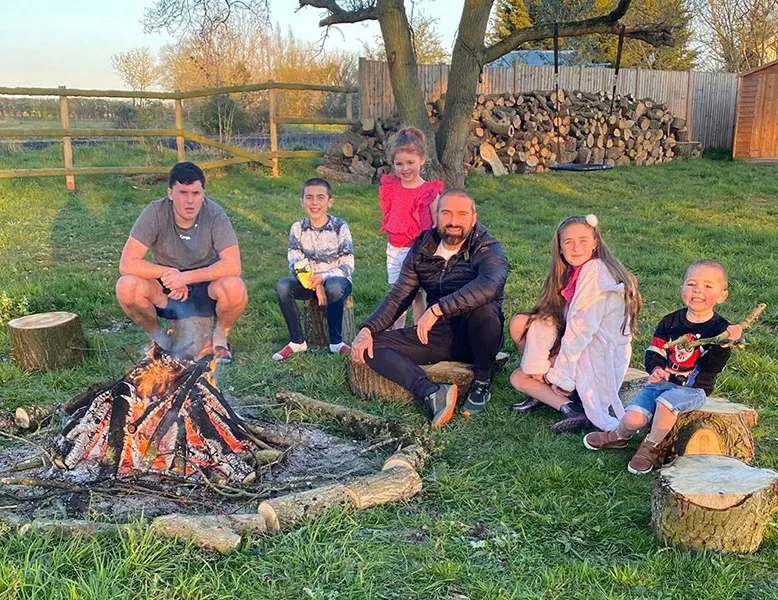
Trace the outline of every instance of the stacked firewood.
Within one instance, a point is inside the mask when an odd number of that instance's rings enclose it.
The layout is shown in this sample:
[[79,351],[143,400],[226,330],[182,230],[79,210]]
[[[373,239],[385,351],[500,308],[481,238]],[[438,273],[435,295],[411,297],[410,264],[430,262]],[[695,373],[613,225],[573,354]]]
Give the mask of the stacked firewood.
[[[610,94],[560,90],[558,101],[554,91],[479,95],[473,110],[466,150],[465,167],[475,172],[514,173],[544,172],[552,164],[570,164],[650,165],[669,161],[676,157],[693,158],[700,156],[702,149],[699,143],[690,141],[685,119],[673,115],[665,105],[647,98],[636,99],[630,95],[617,96],[611,112]],[[355,182],[375,182],[391,168],[387,154],[390,137],[401,126],[397,117],[385,120],[365,118],[355,125],[336,143],[327,150],[319,173],[338,181]],[[445,97],[427,104],[427,113],[433,126],[437,126],[445,109]]]
[[[559,90],[559,99],[556,92],[534,92],[519,94],[480,95],[473,110],[465,163],[472,169],[485,172],[487,165],[493,172],[541,172],[554,164],[575,164],[648,165],[670,161],[676,155],[675,148],[679,142],[689,142],[685,119],[674,116],[665,104],[656,103],[649,99],[634,99],[631,95],[617,97],[611,112],[609,94]],[[440,102],[428,104],[428,113],[436,119]]]

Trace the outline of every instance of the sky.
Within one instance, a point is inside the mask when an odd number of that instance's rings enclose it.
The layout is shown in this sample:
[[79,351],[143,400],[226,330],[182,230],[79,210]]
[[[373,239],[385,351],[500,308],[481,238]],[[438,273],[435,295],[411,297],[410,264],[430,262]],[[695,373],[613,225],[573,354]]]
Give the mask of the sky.
[[[110,57],[114,54],[145,45],[156,51],[176,39],[160,34],[144,34],[141,22],[146,8],[153,4],[155,0],[0,0],[0,87],[11,86],[56,87],[62,85],[72,88],[103,89],[122,89],[126,87],[112,69]],[[296,12],[298,0],[270,0],[271,19],[285,29],[291,27],[296,37],[313,41],[319,41],[322,31],[318,26],[320,10],[308,8]],[[450,49],[464,0],[426,0],[419,2],[426,14],[436,17],[444,46]],[[371,42],[379,30],[376,22],[341,25],[340,32],[332,31],[325,46],[327,50],[341,49],[359,51],[363,40]]]

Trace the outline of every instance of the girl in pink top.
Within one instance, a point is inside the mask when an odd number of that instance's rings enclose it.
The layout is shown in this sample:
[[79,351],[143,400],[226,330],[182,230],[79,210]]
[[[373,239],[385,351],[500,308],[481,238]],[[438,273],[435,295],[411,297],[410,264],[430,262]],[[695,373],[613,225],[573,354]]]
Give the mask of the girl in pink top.
[[[394,173],[381,176],[379,191],[379,203],[383,214],[381,231],[388,233],[387,254],[388,283],[392,286],[399,277],[401,266],[415,240],[422,232],[435,226],[437,206],[437,200],[443,190],[443,182],[439,180],[425,181],[421,175],[421,169],[426,161],[426,139],[422,132],[414,128],[405,128],[399,132],[392,146],[391,155]],[[412,305],[415,323],[425,311],[423,296],[418,293]],[[402,313],[393,326],[394,330],[405,326],[406,313]]]

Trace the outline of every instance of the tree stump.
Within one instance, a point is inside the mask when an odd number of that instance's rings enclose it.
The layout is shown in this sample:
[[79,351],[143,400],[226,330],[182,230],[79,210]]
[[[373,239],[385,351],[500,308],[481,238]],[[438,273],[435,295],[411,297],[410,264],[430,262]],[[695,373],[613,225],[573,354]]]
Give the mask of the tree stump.
[[661,462],[666,462],[677,456],[703,454],[730,456],[751,464],[754,457],[754,443],[751,430],[757,423],[757,411],[744,405],[731,402],[721,398],[708,398],[700,409],[680,414],[673,429],[662,443],[659,458]]
[[197,357],[209,352],[213,351],[212,336],[216,321],[215,316],[194,316],[181,319],[173,319],[167,320],[167,332],[171,342],[169,350],[173,355],[180,357]]
[[[309,346],[316,348],[326,348],[329,344],[329,338],[326,314],[326,306],[319,306],[317,300],[308,300],[303,303],[303,323],[305,338]],[[342,326],[342,338],[344,343],[350,344],[354,338],[353,311],[354,301],[351,295],[344,301],[344,308]]]
[[656,534],[670,544],[686,547],[729,552],[753,552],[759,547],[766,527],[778,505],[778,473],[772,470],[753,468],[732,457],[699,455],[681,457],[671,466],[663,468],[654,483],[652,498],[652,528]]
[[625,407],[633,402],[639,391],[644,387],[648,380],[649,375],[644,371],[630,367],[627,370],[619,391],[619,396],[622,402]]
[[65,367],[71,367],[80,363],[87,350],[87,346],[78,316],[69,312],[53,312],[29,315],[8,321],[9,338],[11,346],[11,361],[22,369],[32,371],[41,370],[45,371]]
[[[364,399],[375,399],[384,401],[411,402],[415,400],[413,394],[399,385],[381,376],[366,364],[354,362],[350,357],[347,362],[347,375],[350,389],[355,395]],[[465,397],[473,383],[473,374],[472,367],[464,363],[449,361],[445,361],[428,365],[420,365],[432,383],[457,383],[459,397]]]

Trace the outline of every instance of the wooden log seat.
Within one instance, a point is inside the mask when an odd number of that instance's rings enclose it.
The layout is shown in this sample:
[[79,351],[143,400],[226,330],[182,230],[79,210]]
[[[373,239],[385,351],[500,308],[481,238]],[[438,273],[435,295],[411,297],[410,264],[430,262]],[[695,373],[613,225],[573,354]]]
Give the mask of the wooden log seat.
[[667,543],[687,548],[704,549],[727,552],[753,552],[760,546],[767,524],[771,522],[772,514],[778,507],[778,473],[772,470],[751,467],[732,457],[707,455],[681,456],[670,466],[663,468],[654,482],[652,497],[652,530]]
[[[408,402],[414,402],[413,395],[402,387],[378,374],[366,364],[354,362],[350,357],[347,363],[347,376],[350,388],[353,394],[364,399],[375,399],[387,401]],[[421,366],[430,380],[435,383],[457,383],[459,397],[463,398],[468,393],[473,381],[473,373],[472,366],[468,364],[454,361],[442,361],[442,362]],[[495,360],[495,372],[499,372],[505,365],[509,357],[505,352],[499,352]]]
[[[303,302],[302,318],[305,338],[309,347],[318,348],[327,348],[329,344],[328,328],[326,314],[326,306],[319,306],[317,300],[313,299]],[[344,307],[342,327],[342,337],[344,343],[351,344],[354,337],[354,320],[353,311],[354,303],[353,296],[349,296],[344,303]]]
[[88,349],[78,315],[70,312],[50,312],[29,315],[13,319],[7,323],[11,350],[10,358],[12,363],[27,371],[46,371],[59,368],[77,366],[81,361]]
[[680,414],[675,425],[661,446],[660,461],[667,462],[677,456],[704,454],[730,456],[750,464],[754,458],[754,442],[751,430],[756,424],[758,416],[755,410],[747,406],[728,401],[722,398],[710,397],[700,409]]

